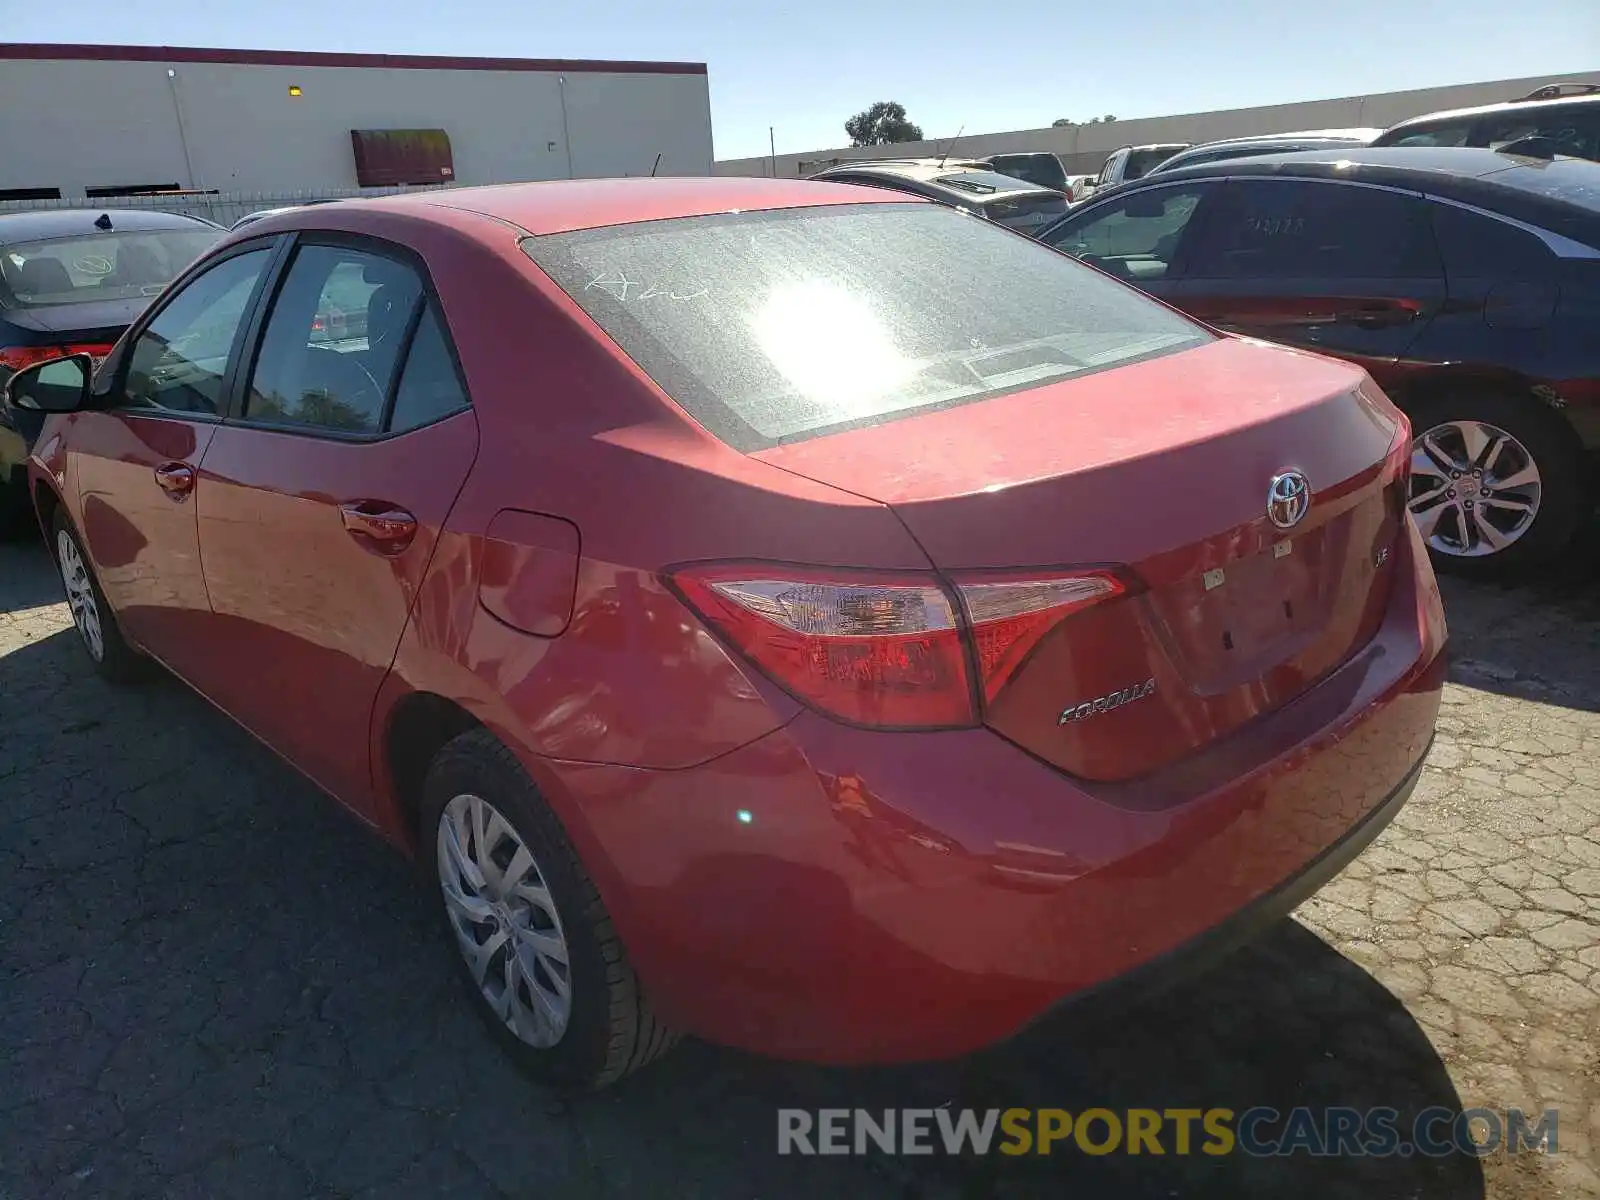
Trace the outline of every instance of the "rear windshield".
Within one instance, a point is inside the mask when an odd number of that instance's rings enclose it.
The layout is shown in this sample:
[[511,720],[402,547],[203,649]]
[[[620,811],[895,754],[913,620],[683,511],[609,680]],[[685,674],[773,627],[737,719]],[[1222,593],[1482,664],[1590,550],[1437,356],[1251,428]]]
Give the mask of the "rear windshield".
[[1036,153],[998,156],[992,161],[996,171],[1039,185],[1057,190],[1064,190],[1067,182],[1065,173],[1060,161],[1052,154]]
[[1033,241],[941,205],[888,203],[802,208],[665,220],[526,238],[522,247],[673,400],[720,439],[745,452],[1023,389],[1189,348],[1211,340],[1211,334],[1139,293]]
[[1022,190],[1026,182],[1013,177],[993,171],[981,170],[969,170],[936,176],[932,181],[943,186],[974,194],[986,195],[1001,192]]
[[1153,168],[1184,148],[1180,146],[1164,146],[1133,151],[1129,156],[1123,177],[1125,181],[1141,178]]
[[14,243],[0,247],[0,304],[17,309],[108,300],[121,300],[158,294],[181,270],[223,236],[223,231],[198,225],[192,230],[127,231]]

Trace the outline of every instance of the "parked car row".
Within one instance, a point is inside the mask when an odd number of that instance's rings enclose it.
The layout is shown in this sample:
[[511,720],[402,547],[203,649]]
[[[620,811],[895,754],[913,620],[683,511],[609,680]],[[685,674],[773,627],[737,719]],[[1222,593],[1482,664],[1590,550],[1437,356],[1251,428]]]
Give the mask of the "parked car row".
[[1043,152],[1003,154],[980,160],[994,169],[1067,194],[1076,203],[1096,193],[1162,171],[1214,161],[1272,153],[1335,148],[1341,145],[1507,147],[1533,139],[1547,144],[1522,146],[1534,152],[1600,160],[1600,84],[1550,84],[1514,101],[1423,115],[1387,128],[1333,129],[1254,135],[1195,144],[1169,143],[1121,147],[1110,154],[1096,176],[1067,178],[1056,155]]

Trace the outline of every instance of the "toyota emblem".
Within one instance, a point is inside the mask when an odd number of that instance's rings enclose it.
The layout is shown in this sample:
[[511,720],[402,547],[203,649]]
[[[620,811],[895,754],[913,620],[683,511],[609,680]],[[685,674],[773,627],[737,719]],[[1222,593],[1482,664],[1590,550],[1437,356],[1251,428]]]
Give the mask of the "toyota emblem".
[[1289,470],[1274,476],[1270,481],[1267,502],[1267,515],[1274,525],[1281,529],[1288,529],[1302,521],[1309,509],[1311,496],[1309,483],[1304,474],[1296,470]]

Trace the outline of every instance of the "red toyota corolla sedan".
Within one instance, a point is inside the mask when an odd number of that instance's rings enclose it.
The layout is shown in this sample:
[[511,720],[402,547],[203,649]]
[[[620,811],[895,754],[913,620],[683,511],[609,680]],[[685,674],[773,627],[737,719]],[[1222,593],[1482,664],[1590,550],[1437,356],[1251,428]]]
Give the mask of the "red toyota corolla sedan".
[[475,1002],[526,1065],[569,1084],[603,1084],[650,1060],[683,1032],[772,1054],[841,1064],[951,1056],[999,1041],[1066,999],[1231,939],[1298,902],[1367,844],[1410,793],[1436,722],[1446,630],[1433,577],[1404,509],[1409,442],[1405,421],[1359,369],[1311,354],[1216,334],[1116,281],[995,225],[893,193],[800,182],[703,179],[586,181],[468,189],[296,210],[249,225],[198,262],[136,323],[91,382],[86,359],[62,359],[18,374],[9,401],[51,413],[30,463],[33,494],[90,660],[115,681],[158,659],[423,864]]

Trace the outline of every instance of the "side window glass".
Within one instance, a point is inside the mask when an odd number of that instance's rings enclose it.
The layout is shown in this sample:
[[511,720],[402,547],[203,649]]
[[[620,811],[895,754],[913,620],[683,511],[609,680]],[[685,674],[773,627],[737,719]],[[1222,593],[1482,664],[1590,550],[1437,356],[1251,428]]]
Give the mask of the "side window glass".
[[1398,146],[1458,147],[1468,145],[1471,128],[1470,123],[1462,123],[1440,126],[1415,131],[1398,138],[1390,144]]
[[378,432],[407,326],[423,291],[414,270],[392,259],[355,249],[312,244],[298,248],[267,321],[247,393],[244,418],[265,423],[310,426],[350,433]]
[[1503,118],[1484,124],[1485,144],[1494,150],[1525,138],[1536,137],[1548,139],[1559,154],[1590,159],[1600,158],[1600,114],[1587,120],[1570,112],[1564,114],[1558,110],[1529,113],[1513,118]]
[[1430,207],[1433,227],[1448,279],[1476,279],[1491,280],[1540,279],[1550,275],[1555,265],[1554,254],[1537,236],[1502,221],[1447,204],[1433,203]]
[[271,252],[264,247],[228,258],[187,283],[152,320],[132,346],[124,389],[125,403],[132,407],[217,415],[221,410],[223,380],[236,334]]
[[1202,247],[1193,255],[1188,273],[1198,278],[1253,278],[1382,279],[1438,275],[1440,271],[1423,203],[1411,197],[1370,188],[1332,183],[1265,180],[1232,182]]
[[400,379],[390,426],[392,432],[402,432],[425,425],[468,406],[468,400],[459,378],[434,307],[430,302],[418,325]]
[[1046,236],[1048,241],[1058,249],[1128,280],[1143,282],[1166,277],[1176,259],[1180,243],[1196,214],[1207,189],[1206,185],[1184,187],[1152,187],[1097,207],[1077,221],[1069,220]]

